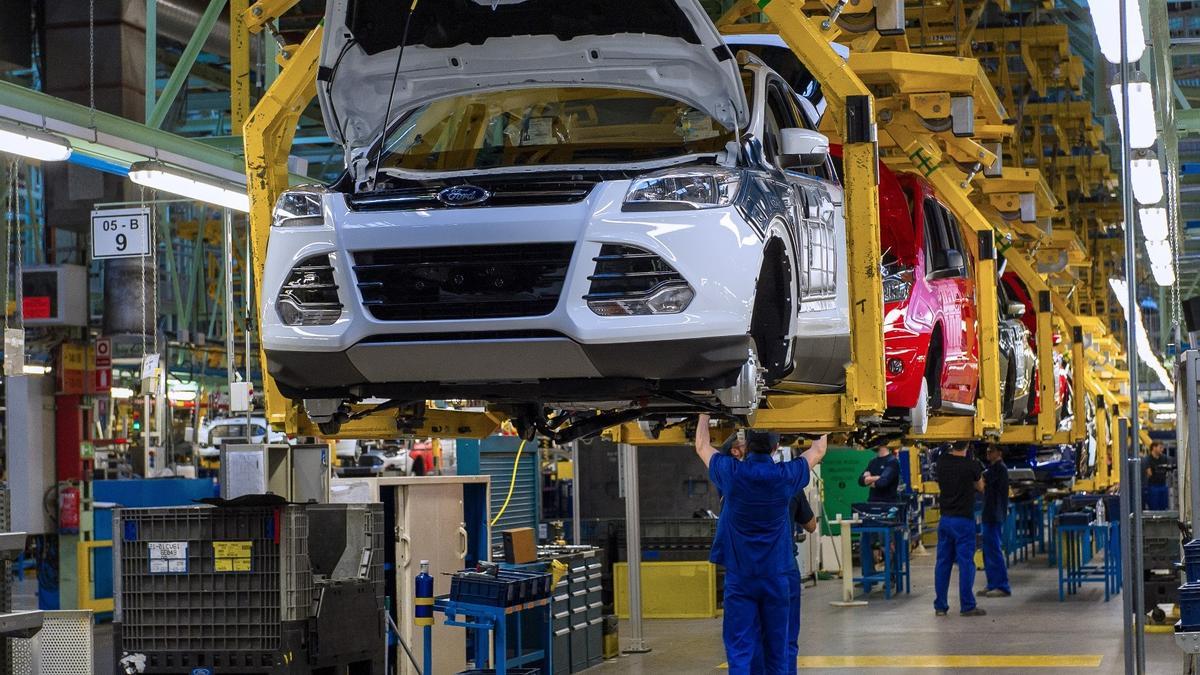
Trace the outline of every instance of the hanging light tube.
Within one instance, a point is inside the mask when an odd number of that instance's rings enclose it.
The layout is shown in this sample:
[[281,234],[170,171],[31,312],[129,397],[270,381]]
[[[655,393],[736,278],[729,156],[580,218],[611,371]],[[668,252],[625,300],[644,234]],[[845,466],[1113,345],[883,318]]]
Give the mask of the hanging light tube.
[[1147,207],[1139,209],[1139,220],[1144,238],[1148,241],[1165,241],[1169,235],[1167,216],[1167,209],[1160,207]]
[[1146,241],[1145,244],[1147,254],[1152,265],[1167,265],[1173,262],[1172,250],[1169,242],[1164,241]]
[[[1113,64],[1119,64],[1121,60],[1119,8],[1119,0],[1090,0],[1089,7],[1097,38],[1102,53],[1106,60]],[[1139,4],[1138,0],[1126,0],[1126,60],[1131,63],[1137,62],[1145,52],[1146,41]]]
[[[1141,73],[1135,73],[1128,85],[1130,94],[1129,109],[1130,125],[1130,147],[1134,149],[1143,149],[1152,147],[1157,139],[1157,131],[1153,99],[1153,92],[1150,84]],[[1110,85],[1110,92],[1119,127],[1123,134],[1122,93],[1120,82]]]
[[184,197],[245,213],[249,212],[249,198],[244,188],[195,174],[182,169],[153,160],[132,164],[129,170],[129,178],[134,183]]
[[1130,159],[1130,179],[1135,199],[1141,205],[1154,205],[1162,201],[1164,193],[1160,161],[1151,152],[1142,157]]
[[1160,264],[1152,264],[1151,267],[1152,274],[1156,284],[1162,287],[1169,287],[1174,285],[1176,281],[1176,276],[1173,264],[1158,265]]
[[65,138],[33,128],[14,124],[0,124],[0,153],[17,155],[27,158],[47,162],[63,161],[69,158],[72,152],[72,146]]

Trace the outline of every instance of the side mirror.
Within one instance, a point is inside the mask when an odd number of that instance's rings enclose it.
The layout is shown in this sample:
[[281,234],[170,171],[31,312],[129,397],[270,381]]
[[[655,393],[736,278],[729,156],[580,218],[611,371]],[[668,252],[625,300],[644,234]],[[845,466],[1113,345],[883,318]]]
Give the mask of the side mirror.
[[781,130],[780,162],[785,168],[800,167],[814,167],[823,164],[829,156],[829,141],[826,136],[818,132],[802,128],[786,128]]
[[932,280],[958,277],[963,275],[965,271],[965,259],[960,251],[953,249],[948,249],[936,253],[934,260],[933,271],[926,276]]
[[1026,307],[1023,303],[1015,302],[1011,302],[1007,304],[1006,310],[1009,317],[1020,318],[1024,316],[1026,311]]

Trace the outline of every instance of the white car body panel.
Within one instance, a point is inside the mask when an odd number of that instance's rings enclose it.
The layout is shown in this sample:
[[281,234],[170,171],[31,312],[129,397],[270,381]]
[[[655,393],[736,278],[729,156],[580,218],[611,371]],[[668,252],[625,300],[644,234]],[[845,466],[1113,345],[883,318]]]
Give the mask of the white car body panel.
[[[267,349],[303,349],[307,351],[342,351],[374,334],[552,329],[582,343],[618,343],[630,340],[667,340],[743,334],[749,329],[756,278],[743,270],[761,268],[763,247],[756,232],[732,209],[623,213],[620,208],[630,181],[602,182],[584,202],[569,205],[426,211],[355,212],[347,208],[343,194],[325,194],[325,222],[339,224],[273,228],[263,280],[263,342]],[[352,252],[362,250],[538,242],[579,241],[561,297],[578,299],[587,293],[592,260],[604,243],[633,244],[658,254],[672,264],[696,290],[696,297],[684,313],[659,316],[599,317],[584,304],[563,302],[547,316],[411,322],[379,321],[365,311],[350,266]],[[330,252],[345,313],[331,326],[282,326],[275,307],[281,285],[293,266],[308,256]]]

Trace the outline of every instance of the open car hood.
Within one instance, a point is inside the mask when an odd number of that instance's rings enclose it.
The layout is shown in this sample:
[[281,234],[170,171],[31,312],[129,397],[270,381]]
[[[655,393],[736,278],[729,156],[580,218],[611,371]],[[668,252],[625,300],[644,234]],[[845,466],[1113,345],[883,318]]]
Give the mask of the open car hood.
[[[329,136],[345,148],[348,166],[360,165],[385,128],[385,113],[393,122],[400,114],[434,100],[474,91],[536,86],[608,87],[644,91],[678,100],[706,113],[730,130],[747,124],[748,110],[736,62],[697,0],[644,0],[634,9],[627,0],[423,0],[408,18],[412,0],[328,0],[317,90]],[[397,61],[406,19],[410,22],[398,73]]]

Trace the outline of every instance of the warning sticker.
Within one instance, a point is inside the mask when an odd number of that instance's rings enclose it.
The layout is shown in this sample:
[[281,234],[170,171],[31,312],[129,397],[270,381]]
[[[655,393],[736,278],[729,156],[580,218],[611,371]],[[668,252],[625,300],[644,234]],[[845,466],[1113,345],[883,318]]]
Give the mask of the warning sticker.
[[214,558],[214,572],[248,572],[252,570],[251,562],[253,546],[251,541],[226,541],[222,542],[213,542]]
[[148,542],[149,564],[149,570],[151,574],[182,574],[188,572],[187,550],[188,542]]

